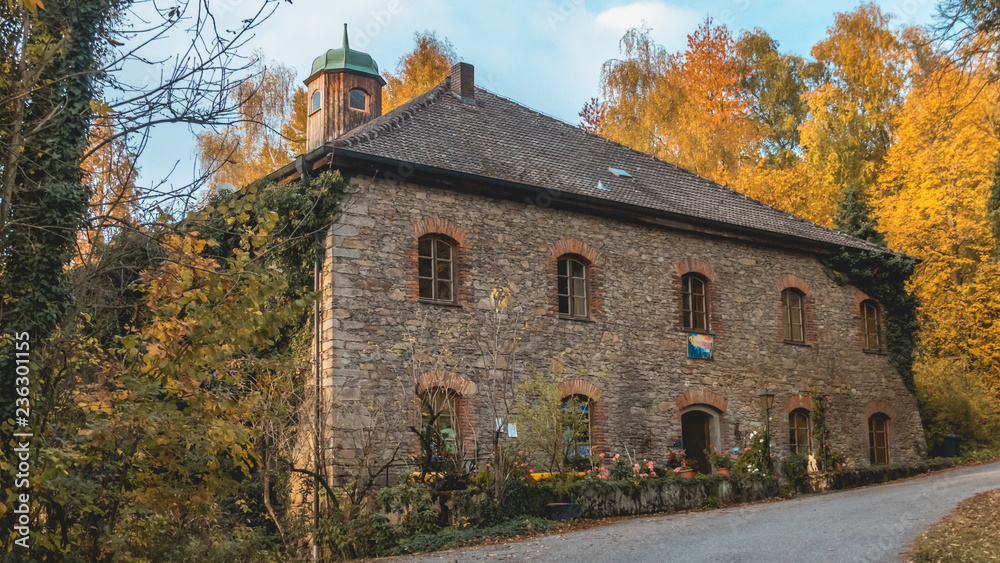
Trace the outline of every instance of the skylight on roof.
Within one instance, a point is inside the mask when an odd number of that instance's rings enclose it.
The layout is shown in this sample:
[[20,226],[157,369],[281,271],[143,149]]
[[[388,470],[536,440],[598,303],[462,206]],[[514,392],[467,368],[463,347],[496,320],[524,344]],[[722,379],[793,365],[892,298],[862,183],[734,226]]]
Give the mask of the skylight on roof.
[[624,177],[631,178],[631,174],[622,169],[613,167],[609,167],[608,170],[616,176],[620,177]]
[[596,189],[607,191],[611,191],[608,188],[604,187],[602,182],[599,180],[596,186],[595,185]]

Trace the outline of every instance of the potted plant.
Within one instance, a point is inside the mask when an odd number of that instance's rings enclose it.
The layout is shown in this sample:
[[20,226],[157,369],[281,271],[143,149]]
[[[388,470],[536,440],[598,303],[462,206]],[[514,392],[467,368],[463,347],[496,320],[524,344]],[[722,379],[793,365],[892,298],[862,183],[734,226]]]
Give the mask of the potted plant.
[[709,463],[714,467],[715,467],[719,475],[730,475],[732,467],[732,463],[736,456],[725,452],[720,453],[710,450],[705,450]]
[[692,478],[694,473],[694,469],[688,466],[688,462],[684,453],[683,452],[679,454],[671,454],[670,462],[668,462],[668,467],[673,466],[673,470],[679,477],[687,479]]

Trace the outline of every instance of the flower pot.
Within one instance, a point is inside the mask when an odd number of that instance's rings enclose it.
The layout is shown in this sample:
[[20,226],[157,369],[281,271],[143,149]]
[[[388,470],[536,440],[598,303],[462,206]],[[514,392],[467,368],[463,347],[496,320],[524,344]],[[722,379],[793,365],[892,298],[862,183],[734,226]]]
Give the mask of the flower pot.
[[730,475],[730,469],[721,467],[716,469],[719,476],[726,476]]
[[678,473],[681,478],[689,479],[693,477],[693,469],[687,468],[688,469],[683,469],[679,472]]
[[581,518],[582,512],[582,508],[580,504],[576,503],[551,503],[546,506],[546,517],[551,520],[557,520],[562,521]]

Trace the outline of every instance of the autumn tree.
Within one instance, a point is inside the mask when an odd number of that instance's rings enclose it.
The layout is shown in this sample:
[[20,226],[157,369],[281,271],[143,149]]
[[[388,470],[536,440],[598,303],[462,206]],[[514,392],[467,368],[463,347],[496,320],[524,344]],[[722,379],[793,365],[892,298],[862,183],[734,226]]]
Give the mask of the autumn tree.
[[749,112],[762,133],[760,155],[765,165],[771,168],[785,167],[799,161],[800,146],[799,131],[808,114],[808,107],[802,96],[807,91],[809,77],[815,66],[806,62],[801,56],[780,53],[778,43],[763,30],[758,28],[751,31],[742,32],[736,44],[738,63],[737,72],[741,80],[741,86],[751,102],[748,106]]
[[419,95],[440,83],[447,77],[451,67],[459,61],[454,48],[447,38],[439,39],[432,30],[414,34],[415,45],[413,50],[400,58],[397,63],[395,73],[384,72],[383,76],[387,83],[383,91],[382,110],[386,112]]
[[622,58],[609,60],[602,66],[600,83],[603,105],[595,101],[590,103],[599,113],[600,124],[592,123],[591,128],[600,130],[605,137],[636,149],[662,158],[665,154],[662,141],[657,133],[657,124],[668,120],[669,116],[675,115],[679,100],[664,99],[663,92],[670,90],[679,93],[679,88],[665,89],[658,84],[668,79],[668,70],[675,64],[662,47],[653,41],[649,27],[630,28],[619,42]]
[[863,4],[853,12],[837,14],[835,24],[828,30],[827,37],[812,48],[812,54],[822,67],[822,74],[817,86],[805,95],[810,115],[801,128],[801,141],[805,149],[805,157],[814,169],[821,170],[833,185],[841,187],[854,183],[865,193],[874,184],[893,140],[904,98],[908,67],[912,57],[901,33],[890,30],[890,17],[874,4]]
[[231,102],[239,108],[239,118],[233,122],[201,134],[197,137],[199,158],[202,170],[213,184],[231,183],[239,188],[256,181],[291,161],[294,156],[304,151],[306,97],[304,88],[298,85],[295,70],[277,63],[266,64],[258,51],[253,68],[254,76],[230,92]]
[[135,183],[138,173],[135,157],[125,140],[116,136],[113,121],[106,116],[98,116],[91,127],[89,145],[93,149],[82,164],[85,175],[84,180],[91,192],[91,197],[87,224],[78,237],[79,243],[78,256],[80,260],[89,260],[95,247],[105,244],[124,227],[135,227],[138,223],[138,206],[139,192]]
[[[873,192],[873,203],[890,247],[922,258],[910,285],[919,302],[921,351],[916,369],[918,390],[925,399],[937,429],[960,430],[963,411],[952,400],[955,394],[945,391],[950,379],[954,388],[976,388],[1000,398],[1000,359],[993,339],[1000,338],[994,320],[1000,312],[1000,271],[990,257],[994,242],[987,211],[997,152],[1000,148],[997,126],[1000,115],[997,86],[990,80],[991,63],[976,68],[956,65],[954,60],[940,55],[922,65],[900,115],[896,142],[886,156],[886,165]],[[978,402],[968,408],[983,406]]]
[[725,183],[734,178],[742,164],[754,161],[760,143],[758,127],[750,116],[750,101],[741,79],[741,63],[737,57],[735,40],[724,25],[715,25],[707,18],[688,38],[687,51],[670,55],[653,42],[648,28],[630,29],[620,42],[624,59],[607,61],[602,70],[601,86],[606,105],[600,129],[609,138],[676,164],[711,179]]

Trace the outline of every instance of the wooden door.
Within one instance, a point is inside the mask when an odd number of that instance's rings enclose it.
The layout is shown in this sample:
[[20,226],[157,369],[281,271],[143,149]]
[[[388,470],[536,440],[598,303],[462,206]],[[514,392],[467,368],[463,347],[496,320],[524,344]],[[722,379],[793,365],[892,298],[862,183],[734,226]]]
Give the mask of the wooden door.
[[691,411],[682,415],[682,442],[688,462],[688,466],[702,473],[710,473],[711,469],[705,451],[710,445],[710,430],[709,426],[711,417],[709,414],[699,411]]

